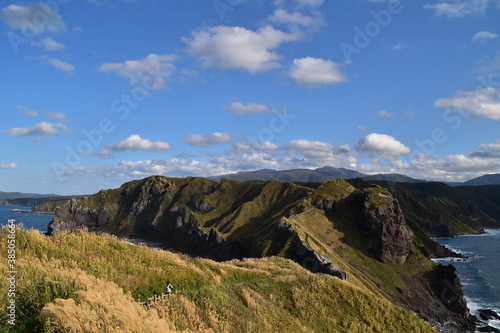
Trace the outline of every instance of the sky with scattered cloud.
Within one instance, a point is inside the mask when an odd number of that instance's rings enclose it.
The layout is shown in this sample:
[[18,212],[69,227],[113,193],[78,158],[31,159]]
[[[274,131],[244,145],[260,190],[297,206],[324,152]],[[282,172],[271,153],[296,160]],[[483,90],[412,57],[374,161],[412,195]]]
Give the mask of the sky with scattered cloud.
[[13,191],[66,194],[85,194],[119,186],[124,182],[157,174],[176,177],[207,176],[262,169],[316,168],[326,166],[343,167],[366,173],[401,173],[415,178],[443,181],[462,181],[488,173],[500,173],[500,6],[493,0],[398,1],[394,0],[285,0],[263,1],[234,0],[200,1],[54,0],[49,2],[9,1],[0,4],[0,44],[2,81],[0,179],[0,191]]

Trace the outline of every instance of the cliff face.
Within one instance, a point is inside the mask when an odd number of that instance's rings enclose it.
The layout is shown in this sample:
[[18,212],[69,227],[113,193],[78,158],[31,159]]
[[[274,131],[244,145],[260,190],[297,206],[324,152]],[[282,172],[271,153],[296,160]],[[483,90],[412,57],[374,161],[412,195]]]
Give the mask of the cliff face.
[[[295,261],[311,271],[335,276],[341,279],[353,279],[379,292],[392,302],[419,313],[437,326],[448,322],[451,317],[457,326],[469,324],[468,313],[455,311],[437,295],[440,275],[434,272],[435,267],[422,251],[422,247],[414,247],[420,240],[410,229],[397,199],[387,190],[379,186],[369,186],[358,189],[343,180],[325,182],[315,189],[277,181],[244,183],[228,180],[217,182],[201,178],[171,178],[156,176],[124,184],[120,189],[103,191],[86,198],[72,200],[57,208],[48,231],[51,235],[80,228],[111,233],[120,236],[150,240],[162,243],[165,248],[190,254],[221,260],[248,257],[281,256]],[[401,291],[407,285],[415,289],[407,293]],[[418,293],[418,303],[411,297]],[[436,303],[443,306],[435,311]]]
[[[354,231],[362,234],[362,245],[351,243],[351,245],[363,247],[359,249],[371,254],[381,261],[403,264],[408,256],[415,250],[413,243],[413,233],[406,223],[405,218],[398,201],[394,198],[390,192],[378,186],[371,186],[361,190],[356,190],[345,182],[341,185],[343,190],[341,195],[334,198],[330,197],[317,197],[315,203],[316,207],[326,210],[334,219],[336,214],[340,215],[351,210],[351,219],[355,221],[356,227]],[[320,186],[319,192],[324,191]],[[339,190],[337,184],[337,194]]]
[[[408,227],[398,202],[390,193],[384,193],[378,189],[378,191],[365,192],[358,197],[363,208],[358,218],[358,224],[361,231],[367,235],[368,239],[367,249],[383,262],[392,262],[401,264],[405,262],[409,254],[414,251],[413,240],[413,234]],[[383,201],[383,204],[377,203],[377,201]]]

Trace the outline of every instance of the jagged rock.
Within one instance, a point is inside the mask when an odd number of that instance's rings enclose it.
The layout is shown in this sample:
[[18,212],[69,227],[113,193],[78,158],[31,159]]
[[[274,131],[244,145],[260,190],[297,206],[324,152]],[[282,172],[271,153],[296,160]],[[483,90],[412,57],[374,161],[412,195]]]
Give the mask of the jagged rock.
[[293,235],[295,232],[296,231],[294,227],[288,222],[283,219],[281,219],[277,224],[275,228],[277,231],[289,237]]
[[326,255],[322,254],[315,250],[310,249],[306,244],[303,239],[299,236],[296,248],[296,255],[301,259],[299,259],[302,266],[307,269],[314,273],[321,273],[331,275],[337,277],[342,280],[347,280],[347,273],[343,270]]
[[431,288],[444,305],[451,311],[462,315],[469,316],[469,311],[467,307],[467,303],[464,296],[464,291],[454,266],[450,264],[446,266],[441,264],[439,264],[434,271],[432,271],[429,275],[431,283]]
[[480,316],[483,320],[492,320],[497,319],[495,320],[500,320],[500,315],[496,312],[490,309],[479,309],[478,312]]
[[358,218],[358,224],[362,232],[366,234],[368,238],[367,249],[383,262],[390,262],[402,264],[406,261],[408,255],[412,253],[415,249],[413,243],[413,233],[406,224],[405,218],[397,200],[389,193],[383,193],[375,190],[374,193],[366,192],[359,194],[362,201],[362,211]]
[[220,245],[222,245],[225,241],[225,240],[215,229],[211,229],[208,236],[208,246],[212,248],[214,248]]

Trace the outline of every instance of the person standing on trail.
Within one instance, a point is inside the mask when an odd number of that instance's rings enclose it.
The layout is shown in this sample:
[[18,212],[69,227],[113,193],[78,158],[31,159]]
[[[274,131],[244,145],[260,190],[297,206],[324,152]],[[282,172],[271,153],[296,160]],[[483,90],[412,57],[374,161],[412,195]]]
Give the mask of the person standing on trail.
[[166,294],[169,295],[171,294],[173,287],[173,285],[168,281],[167,280],[166,287]]

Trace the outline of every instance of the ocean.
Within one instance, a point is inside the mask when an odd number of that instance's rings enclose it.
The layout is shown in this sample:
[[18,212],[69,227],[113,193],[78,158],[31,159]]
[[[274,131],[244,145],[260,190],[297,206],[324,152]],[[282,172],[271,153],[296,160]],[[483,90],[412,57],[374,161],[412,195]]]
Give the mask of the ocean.
[[26,210],[30,211],[30,207],[12,206],[6,206],[0,205],[0,225],[6,225],[9,219],[15,219],[17,224],[23,224],[25,229],[36,229],[46,233],[48,224],[52,219],[54,214],[42,213],[22,213],[10,212],[14,209]]
[[[487,229],[485,234],[460,236],[449,238],[434,238],[437,242],[456,252],[461,253],[469,258],[464,261],[449,259],[436,259],[433,261],[445,264],[453,264],[456,268],[464,289],[466,300],[471,313],[479,318],[477,311],[479,309],[491,309],[500,314],[500,230],[495,230]],[[500,321],[489,321],[489,325],[500,329]]]

